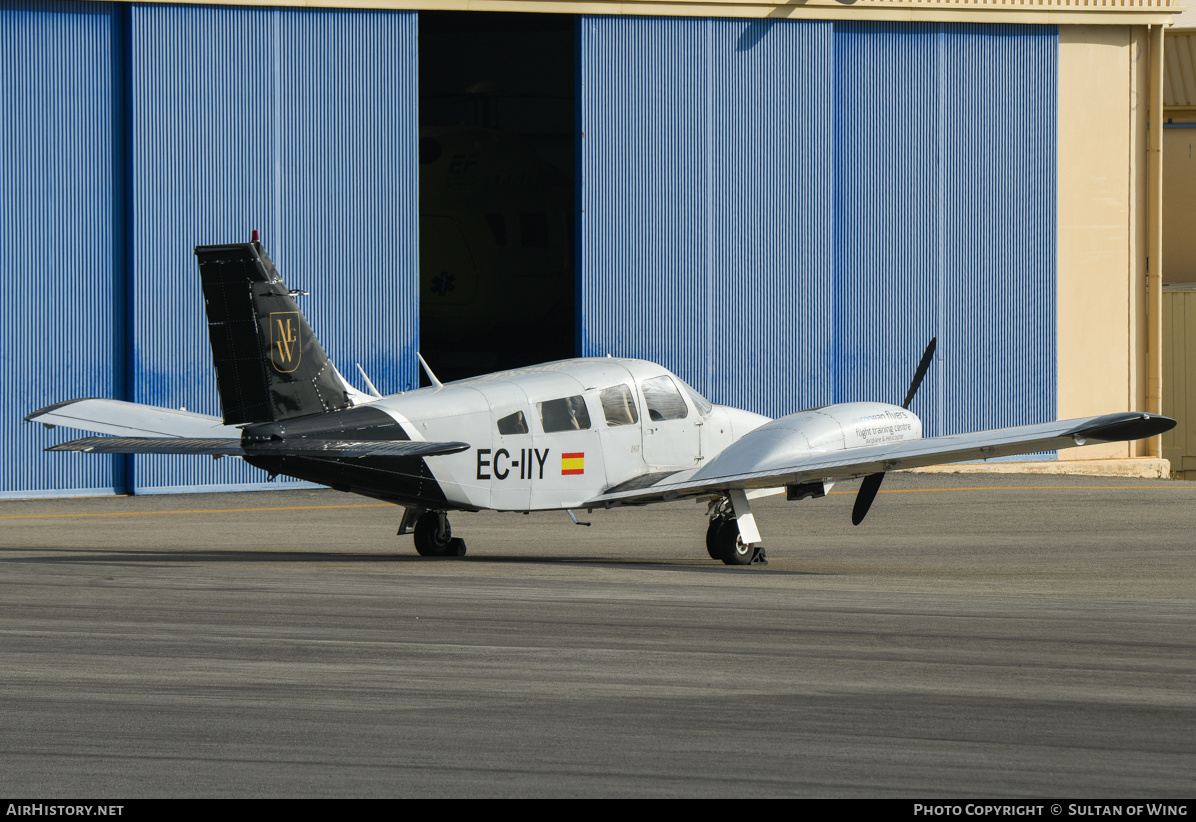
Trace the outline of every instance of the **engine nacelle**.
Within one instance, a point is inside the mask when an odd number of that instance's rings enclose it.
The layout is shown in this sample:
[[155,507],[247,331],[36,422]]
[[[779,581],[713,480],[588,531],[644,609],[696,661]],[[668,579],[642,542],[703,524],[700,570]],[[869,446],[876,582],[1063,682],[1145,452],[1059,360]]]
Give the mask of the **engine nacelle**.
[[831,405],[813,411],[799,412],[782,418],[770,424],[785,423],[785,427],[793,427],[789,420],[796,422],[798,428],[805,430],[808,426],[811,432],[808,436],[811,449],[830,450],[878,445],[922,438],[922,425],[920,419],[909,410],[890,404],[874,402],[858,402]]
[[920,419],[910,411],[895,405],[873,402],[858,402],[831,405],[788,415],[761,425],[732,444],[694,475],[693,479],[773,470],[797,463],[803,455],[813,452],[823,452],[886,444],[922,438],[922,425]]

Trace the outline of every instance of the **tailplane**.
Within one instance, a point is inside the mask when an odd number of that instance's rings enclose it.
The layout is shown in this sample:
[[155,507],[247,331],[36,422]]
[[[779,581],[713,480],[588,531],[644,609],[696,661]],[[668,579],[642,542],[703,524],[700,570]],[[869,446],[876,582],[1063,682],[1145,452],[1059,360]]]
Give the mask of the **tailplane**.
[[275,421],[344,409],[353,405],[356,392],[345,382],[320,345],[289,290],[259,242],[196,247],[220,399],[226,425]]

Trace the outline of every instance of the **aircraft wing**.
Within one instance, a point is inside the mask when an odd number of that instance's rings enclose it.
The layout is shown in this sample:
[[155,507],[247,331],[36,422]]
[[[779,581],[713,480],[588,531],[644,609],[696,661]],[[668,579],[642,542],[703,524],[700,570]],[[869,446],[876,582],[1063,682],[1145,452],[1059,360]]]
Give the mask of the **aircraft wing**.
[[57,403],[35,411],[24,417],[26,421],[39,422],[48,426],[59,426],[115,436],[156,438],[210,438],[240,440],[240,428],[224,425],[221,418],[175,409],[140,404],[111,399],[88,398]]
[[[784,464],[771,464],[752,444],[741,440],[728,447],[714,461],[696,472],[672,475],[646,487],[611,492],[589,499],[584,505],[637,504],[718,493],[734,489],[772,488],[824,479],[842,480],[894,470],[1060,449],[1085,444],[1131,440],[1154,436],[1175,427],[1175,421],[1167,417],[1137,413],[1120,413],[978,432],[911,440],[876,446],[824,451],[810,451],[789,458]],[[777,430],[774,436],[786,436],[785,430]]]
[[425,457],[455,453],[468,449],[469,443],[384,440],[371,441],[306,438],[255,443],[220,438],[85,437],[50,447],[46,451],[70,451],[115,454],[186,454],[220,456],[287,456],[341,458],[355,458],[381,456],[392,457]]

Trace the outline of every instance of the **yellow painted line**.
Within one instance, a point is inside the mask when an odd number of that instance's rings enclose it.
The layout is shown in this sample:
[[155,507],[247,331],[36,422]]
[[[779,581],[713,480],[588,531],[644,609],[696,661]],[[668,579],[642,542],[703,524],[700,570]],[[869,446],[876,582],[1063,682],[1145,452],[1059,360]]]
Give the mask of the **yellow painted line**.
[[382,503],[374,504],[357,504],[275,507],[224,509],[204,509],[173,511],[115,512],[107,513],[56,514],[40,515],[18,515],[0,516],[0,520],[35,518],[63,518],[172,515],[193,514],[283,511],[328,509],[341,509],[375,507],[390,507],[390,504]]

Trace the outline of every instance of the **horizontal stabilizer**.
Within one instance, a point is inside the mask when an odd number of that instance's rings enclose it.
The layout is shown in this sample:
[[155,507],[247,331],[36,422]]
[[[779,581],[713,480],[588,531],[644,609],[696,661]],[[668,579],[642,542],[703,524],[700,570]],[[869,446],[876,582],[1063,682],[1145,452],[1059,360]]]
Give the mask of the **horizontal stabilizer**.
[[224,425],[221,418],[187,411],[102,398],[87,398],[62,402],[42,408],[27,415],[24,420],[46,425],[77,429],[94,433],[128,437],[230,439],[236,441],[241,437],[241,429]]
[[324,439],[310,438],[257,442],[245,442],[240,440],[187,438],[180,439],[106,437],[87,437],[52,446],[47,451],[68,451],[107,454],[154,454],[230,456],[282,456],[335,458],[388,457],[427,457],[456,453],[468,449],[469,445],[463,442],[423,442],[386,440],[376,441]]

